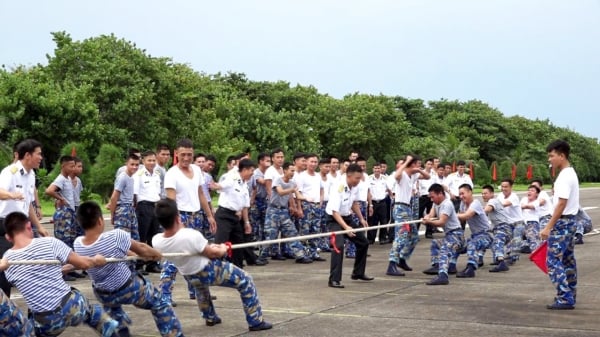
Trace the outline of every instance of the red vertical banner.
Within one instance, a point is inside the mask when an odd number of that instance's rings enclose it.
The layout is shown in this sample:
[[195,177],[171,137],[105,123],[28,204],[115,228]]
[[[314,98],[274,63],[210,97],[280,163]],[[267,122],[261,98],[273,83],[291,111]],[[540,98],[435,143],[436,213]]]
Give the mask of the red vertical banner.
[[516,179],[517,171],[517,167],[513,162],[511,172],[511,179],[514,181]]
[[173,161],[172,166],[176,166],[178,162],[178,158],[177,153],[175,150],[173,153]]
[[553,178],[556,176],[556,171],[554,166],[552,166],[551,169],[551,174]]
[[76,150],[75,146],[73,146],[71,152],[71,156],[74,157],[76,156]]
[[452,172],[456,172],[456,163],[457,162],[453,161],[452,166]]
[[527,168],[527,172],[526,177],[529,181],[530,180],[533,178],[533,167],[530,163]]
[[495,181],[497,180],[497,169],[495,161],[492,165],[492,180]]
[[474,178],[474,169],[472,160],[469,164],[469,175],[472,181]]

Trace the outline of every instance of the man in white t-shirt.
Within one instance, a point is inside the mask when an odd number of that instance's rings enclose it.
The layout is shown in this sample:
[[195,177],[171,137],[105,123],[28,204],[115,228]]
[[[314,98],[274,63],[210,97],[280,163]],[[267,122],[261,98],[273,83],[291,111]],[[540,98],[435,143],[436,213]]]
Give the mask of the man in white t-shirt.
[[[321,206],[321,199],[323,194],[323,190],[321,184],[321,177],[316,171],[318,164],[318,158],[316,154],[308,154],[305,156],[307,163],[307,169],[303,172],[295,176],[295,181],[299,191],[303,198],[300,202],[302,209],[303,217],[299,219],[300,227],[300,235],[320,234],[321,224],[321,216],[320,212]],[[308,250],[307,255],[314,261],[325,261],[325,259],[319,256],[317,249],[318,247],[319,239],[315,238],[307,240],[305,246]]]
[[571,166],[569,161],[570,147],[568,143],[562,140],[557,140],[547,145],[548,162],[560,172],[555,180],[553,197],[554,211],[552,217],[540,234],[542,240],[548,240],[547,260],[548,274],[551,281],[557,290],[557,294],[552,304],[546,306],[548,310],[567,310],[574,309],[576,302],[577,271],[574,250],[574,239],[576,231],[576,216],[580,208],[579,199],[579,182],[576,172]]
[[255,331],[271,329],[273,325],[262,318],[262,311],[255,285],[251,277],[242,269],[222,259],[227,252],[226,244],[209,244],[200,232],[184,227],[177,213],[177,204],[172,200],[164,199],[157,202],[156,213],[159,222],[166,231],[153,237],[153,246],[162,253],[186,252],[193,255],[189,256],[172,257],[172,261],[187,280],[196,289],[198,306],[208,326],[213,326],[222,322],[221,318],[216,313],[215,308],[212,302],[208,286],[223,286],[237,289],[240,294],[246,318],[250,331]]

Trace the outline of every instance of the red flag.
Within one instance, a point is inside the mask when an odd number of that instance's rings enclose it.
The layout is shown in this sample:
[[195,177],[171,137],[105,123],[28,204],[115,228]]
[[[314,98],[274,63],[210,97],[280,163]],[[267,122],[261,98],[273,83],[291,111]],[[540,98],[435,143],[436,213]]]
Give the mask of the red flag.
[[492,180],[495,181],[497,180],[497,172],[496,163],[494,162],[492,166]]
[[530,254],[530,260],[541,270],[545,273],[547,274],[548,273],[546,261],[547,257],[547,241],[543,241],[541,245]]
[[469,164],[469,175],[472,181],[474,178],[474,171],[473,164],[472,160]]
[[71,156],[74,157],[76,156],[76,150],[75,146],[73,146],[71,152]]
[[529,163],[527,170],[527,174],[526,176],[528,180],[531,180],[533,177],[533,166],[530,164]]
[[511,175],[511,179],[514,181],[516,178],[517,168],[515,164],[513,162],[512,166]]
[[453,161],[452,166],[452,172],[456,172],[456,163],[457,162]]

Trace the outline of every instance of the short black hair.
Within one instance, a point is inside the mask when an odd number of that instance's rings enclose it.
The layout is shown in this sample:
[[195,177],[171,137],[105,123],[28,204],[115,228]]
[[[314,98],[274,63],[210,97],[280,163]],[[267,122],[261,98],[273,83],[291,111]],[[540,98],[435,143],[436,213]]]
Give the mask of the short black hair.
[[319,165],[325,164],[329,164],[331,163],[331,159],[326,157],[322,158],[321,158],[319,162]]
[[457,160],[456,166],[465,166],[466,164],[467,163],[463,160],[459,160],[458,162]]
[[489,190],[490,192],[494,192],[494,187],[492,185],[488,184],[482,186],[482,190]]
[[282,164],[282,169],[284,170],[288,170],[290,166],[293,166],[293,163],[289,162],[284,162],[283,166]]
[[73,157],[69,155],[64,155],[60,157],[60,160],[59,158],[61,164],[65,164],[63,163],[74,161],[74,157]]
[[543,185],[543,181],[541,179],[535,178],[537,179],[533,179],[531,182],[531,183],[535,183],[537,182],[540,186],[541,188]]
[[156,149],[158,153],[159,152],[165,150],[169,151],[170,153],[170,148],[167,144],[161,143],[159,144],[158,144]]
[[296,152],[293,157],[293,161],[297,161],[296,160],[301,158],[305,158],[305,153],[301,152]]
[[304,156],[305,159],[313,158],[313,157],[318,159],[319,158],[317,154],[313,153],[306,153]]
[[195,161],[197,158],[202,157],[206,159],[206,155],[203,153],[198,153],[194,155],[193,160]]
[[505,178],[501,180],[501,184],[502,182],[506,182],[511,186],[513,186],[514,182],[512,179],[508,178]]
[[428,192],[433,192],[437,194],[444,194],[444,189],[442,185],[437,183],[434,183],[429,187]]
[[155,206],[155,214],[158,221],[161,226],[165,229],[169,229],[173,228],[176,222],[176,219],[179,215],[177,205],[175,201],[171,199],[166,198],[158,201]]
[[530,185],[529,184],[528,189],[534,188],[532,189],[535,189],[538,194],[541,192],[540,188],[534,185]]
[[546,150],[548,153],[554,151],[557,153],[565,155],[565,157],[568,161],[570,153],[570,147],[569,143],[563,140],[555,140],[547,146]]
[[259,162],[265,159],[266,158],[270,158],[270,155],[269,154],[265,152],[260,152],[257,158],[257,159]]
[[102,212],[100,206],[96,202],[92,201],[86,201],[81,204],[78,208],[76,215],[77,221],[81,227],[85,230],[93,228],[96,224],[99,218],[103,218]]
[[283,149],[279,148],[276,148],[272,150],[270,154],[272,158],[275,154],[281,153],[284,154],[284,153]]
[[155,157],[156,153],[155,152],[151,150],[146,150],[148,151],[144,151],[141,155],[143,155],[140,157],[145,158],[146,158],[146,157],[154,155]]
[[82,163],[82,159],[76,156],[74,158],[73,156],[73,161],[76,163]]
[[459,186],[459,190],[463,188],[468,189],[466,190],[472,191],[472,188],[470,184],[464,183],[466,184],[462,184]]
[[353,173],[363,173],[363,171],[361,167],[357,164],[350,164],[346,170],[346,174],[349,175]]
[[240,160],[240,161],[238,165],[238,168],[240,172],[245,169],[250,168],[256,168],[256,164],[250,159],[246,159],[248,158]]
[[42,145],[39,141],[32,139],[26,139],[17,144],[16,149],[15,149],[18,154],[18,159],[20,160],[24,159],[24,158],[27,153],[32,154],[33,154],[36,148],[40,147],[41,149]]
[[360,156],[358,156],[355,161],[356,162],[362,161],[366,162],[368,160],[364,157]]
[[206,158],[207,161],[211,161],[215,163],[216,165],[217,161],[217,160],[215,156],[213,155],[207,155]]
[[29,222],[28,216],[21,212],[16,212],[9,213],[5,218],[4,223],[6,233],[10,238],[14,238],[15,234],[17,234],[25,230],[27,222]]
[[177,143],[176,146],[177,150],[179,148],[193,148],[193,143],[191,139],[187,138],[182,138],[184,139],[180,139]]
[[140,158],[137,154],[131,153],[128,156],[127,161],[132,160],[134,160],[139,161],[140,159]]

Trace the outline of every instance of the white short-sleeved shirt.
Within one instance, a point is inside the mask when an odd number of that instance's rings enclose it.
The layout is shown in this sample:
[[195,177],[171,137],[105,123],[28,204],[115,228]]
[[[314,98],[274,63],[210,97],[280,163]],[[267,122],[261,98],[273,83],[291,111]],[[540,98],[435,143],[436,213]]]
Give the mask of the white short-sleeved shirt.
[[527,222],[529,221],[533,221],[538,222],[540,217],[539,212],[539,201],[536,200],[532,202],[529,201],[527,197],[523,197],[521,200],[521,207],[526,206],[524,205],[532,204],[534,207],[534,209],[526,208],[522,208],[522,212],[523,220]]
[[13,212],[21,212],[28,215],[30,206],[34,200],[35,182],[35,173],[33,169],[27,172],[20,161],[17,162],[6,167],[0,173],[0,188],[12,193],[13,192],[19,192],[23,194],[24,198],[23,200],[16,200],[10,199],[4,200],[0,200],[0,217],[4,217]]
[[169,257],[169,261],[173,262],[181,274],[186,275],[193,275],[203,270],[210,261],[207,257],[200,255],[204,250],[208,242],[199,231],[189,228],[181,228],[172,237],[165,237],[163,233],[158,234],[153,237],[152,242],[153,247],[162,253],[178,253],[180,252],[193,254],[193,256],[189,256]]
[[369,187],[372,196],[372,200],[379,201],[386,198],[387,193],[387,186],[386,179],[382,174],[377,179],[374,174],[368,177]]
[[[131,247],[131,238],[129,233],[119,229],[103,232],[95,242],[89,245],[85,245],[82,241],[83,237],[78,237],[74,243],[74,250],[78,255],[92,257],[99,254],[107,258],[124,258]],[[108,263],[104,266],[91,268],[87,270],[94,287],[105,291],[115,291],[125,284],[131,277],[132,273],[127,262],[120,262],[116,263]]]
[[326,177],[320,176],[321,180],[320,182],[321,184],[321,189],[323,189],[323,201],[328,201],[329,199],[329,192],[332,182],[332,181],[329,177],[329,175],[324,176]]
[[507,197],[502,193],[498,193],[497,199],[504,203],[505,199],[511,202],[511,206],[505,206],[504,208],[505,212],[509,219],[511,224],[521,221],[523,221],[523,217],[522,212],[520,201],[517,195],[513,192]]
[[566,167],[560,171],[554,185],[553,204],[557,205],[559,199],[567,199],[567,203],[562,215],[576,215],[579,210],[579,183],[577,175],[575,171],[572,167]]
[[83,190],[83,186],[80,178],[76,176],[72,178],[71,179],[76,182],[75,183],[73,193],[74,205],[75,207],[79,207],[81,203],[81,194]]
[[321,178],[319,174],[315,172],[312,175],[307,172],[309,171],[304,171],[298,175],[295,179],[297,185],[299,190],[308,202],[320,202]]
[[54,180],[51,184],[57,187],[57,191],[66,201],[66,206],[73,210],[75,206],[74,195],[74,187],[71,178],[63,175],[59,174]]
[[143,201],[156,202],[160,200],[161,186],[161,177],[158,171],[154,169],[151,174],[144,166],[135,173],[133,177],[134,181],[133,190],[134,195],[137,195],[137,202]]
[[[70,292],[70,286],[63,280],[62,265],[38,265],[12,265],[5,272],[6,278],[11,283],[19,290],[25,299],[29,308],[34,312],[41,312],[53,310],[59,306],[64,296]],[[34,238],[28,246],[20,249],[9,249],[3,256],[8,260],[58,260],[64,264],[67,263],[69,255],[72,251],[64,242],[52,237],[45,237],[41,238]]]
[[327,214],[332,215],[334,211],[339,213],[342,216],[349,216],[352,212],[352,205],[354,201],[358,201],[358,187],[350,188],[345,179],[336,184],[331,186],[329,197],[329,200],[327,204],[326,211]]
[[[540,201],[540,204],[538,212],[540,217],[546,216],[548,215],[552,215],[554,210],[552,199],[548,194],[546,191],[540,191],[539,195],[538,196],[538,201]],[[540,205],[542,200],[546,201],[545,202],[544,205]]]
[[247,184],[242,180],[238,170],[231,170],[222,177],[219,183],[221,187],[220,191],[220,195],[217,206],[226,208],[235,211],[240,211],[246,207],[250,207],[250,197]]
[[363,178],[359,183],[357,186],[358,190],[358,201],[365,202],[369,201],[368,200],[368,196],[369,188],[370,185],[368,181],[368,175],[365,173],[363,173]]
[[459,187],[464,184],[469,184],[473,188],[473,184],[471,179],[469,175],[467,174],[459,175],[458,172],[454,172],[447,176],[445,180],[448,188],[453,195],[458,196],[459,194]]
[[410,204],[411,199],[412,195],[412,187],[418,179],[418,174],[410,176],[403,170],[400,180],[395,180],[395,173],[390,176],[389,181],[393,183],[393,191],[395,195],[394,202],[398,202],[408,204]]
[[188,178],[180,169],[177,165],[170,168],[165,175],[164,184],[164,189],[174,189],[176,192],[176,200],[179,211],[190,212],[196,212],[200,211],[201,207],[198,191],[199,187],[204,183],[204,176],[199,167],[195,165],[189,165],[193,173],[192,178]]

